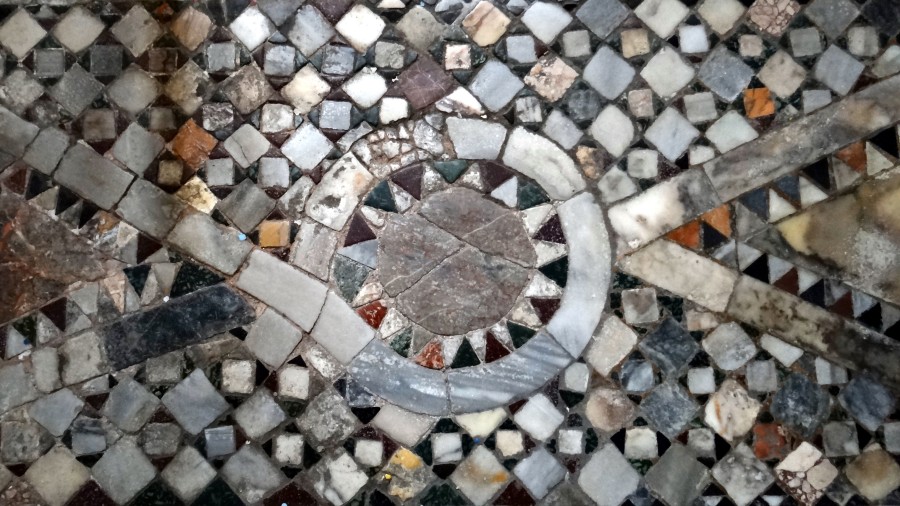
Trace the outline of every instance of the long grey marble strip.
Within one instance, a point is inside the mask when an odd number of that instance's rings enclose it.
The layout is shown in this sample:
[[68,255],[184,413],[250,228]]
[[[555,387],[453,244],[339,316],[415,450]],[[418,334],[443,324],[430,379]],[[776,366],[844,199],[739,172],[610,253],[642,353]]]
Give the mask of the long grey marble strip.
[[695,302],[715,311],[725,311],[739,274],[724,266],[667,240],[658,240],[619,261],[619,266],[622,271]]
[[769,133],[755,141],[748,143],[706,163],[703,167],[721,199],[727,201],[811,163],[839,149],[900,121],[900,76],[895,76],[875,84],[839,102]]
[[413,412],[439,416],[443,416],[449,413],[450,409],[448,390],[446,378],[442,372],[422,367],[402,357],[380,340],[376,339],[370,342],[356,357],[351,363],[349,371],[355,380],[372,393],[396,405]]
[[884,337],[868,330],[786,292],[748,276],[742,276],[737,282],[726,313],[737,319],[767,330],[772,334],[792,344],[814,352],[836,363],[854,369],[864,369],[877,374],[895,387],[900,387],[900,346]]
[[497,361],[478,366],[451,371],[448,375],[451,409],[455,413],[468,413],[491,409],[532,392],[544,385],[570,363],[573,359],[548,332],[541,331],[513,353]]

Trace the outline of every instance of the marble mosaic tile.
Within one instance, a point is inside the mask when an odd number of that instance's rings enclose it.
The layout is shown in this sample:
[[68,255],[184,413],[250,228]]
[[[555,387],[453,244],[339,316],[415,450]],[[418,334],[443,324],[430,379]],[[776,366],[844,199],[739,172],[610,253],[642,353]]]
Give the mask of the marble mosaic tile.
[[893,0],[428,0],[325,0],[57,2],[24,0],[0,7],[0,350],[0,504],[497,505],[900,504],[900,343],[898,179],[900,104],[900,9]]

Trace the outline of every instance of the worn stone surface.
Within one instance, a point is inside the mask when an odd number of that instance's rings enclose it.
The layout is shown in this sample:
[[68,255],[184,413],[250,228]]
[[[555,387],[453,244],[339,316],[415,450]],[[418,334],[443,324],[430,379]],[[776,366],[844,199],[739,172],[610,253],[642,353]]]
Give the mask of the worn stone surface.
[[[0,283],[6,288],[0,292],[0,321],[7,321],[47,302],[59,295],[70,284],[78,280],[93,280],[101,278],[108,272],[104,255],[73,234],[62,224],[49,218],[13,195],[5,193],[0,196],[0,227],[3,231],[0,242]],[[41,255],[35,258],[32,251],[42,251]]]

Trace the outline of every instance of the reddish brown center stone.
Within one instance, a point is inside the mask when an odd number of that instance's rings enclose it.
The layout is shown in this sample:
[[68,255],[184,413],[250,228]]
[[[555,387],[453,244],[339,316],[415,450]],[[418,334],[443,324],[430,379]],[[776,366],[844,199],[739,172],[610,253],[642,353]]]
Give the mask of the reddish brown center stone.
[[478,192],[463,188],[453,188],[427,197],[418,215],[392,215],[380,237],[380,247],[378,255],[379,276],[386,292],[396,300],[397,308],[407,317],[432,332],[442,335],[458,335],[494,324],[507,314],[530,279],[530,271],[536,261],[536,255],[525,228],[515,211],[490,200]]

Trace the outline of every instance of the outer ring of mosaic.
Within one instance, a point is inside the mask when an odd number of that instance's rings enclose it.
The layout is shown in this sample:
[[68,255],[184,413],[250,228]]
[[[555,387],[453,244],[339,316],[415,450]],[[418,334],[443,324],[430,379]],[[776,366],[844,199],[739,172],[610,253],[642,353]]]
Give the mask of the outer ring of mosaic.
[[[483,153],[493,150],[494,158],[503,150],[502,163],[532,179],[543,188],[551,199],[562,202],[557,209],[564,233],[569,239],[569,261],[568,282],[559,308],[543,329],[513,353],[496,361],[467,368],[441,371],[424,368],[400,356],[381,340],[372,338],[350,363],[348,372],[366,389],[391,403],[413,412],[439,416],[488,410],[508,403],[540,388],[576,359],[588,344],[601,318],[610,281],[611,247],[603,214],[594,196],[585,191],[586,185],[573,161],[558,147],[547,139],[519,127],[507,136],[506,128],[498,124],[490,124],[500,135],[489,141],[495,145],[469,157],[465,148],[457,147],[457,158],[472,160],[489,159]],[[472,127],[469,122],[488,123],[480,120],[448,118],[450,131]],[[348,306],[343,311],[353,311],[341,298],[339,303]]]

